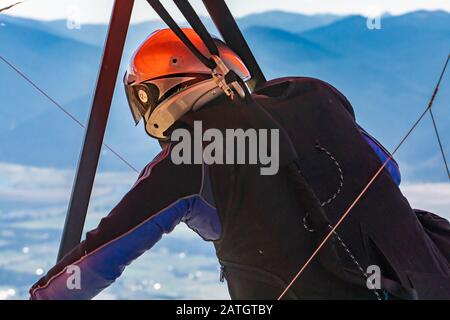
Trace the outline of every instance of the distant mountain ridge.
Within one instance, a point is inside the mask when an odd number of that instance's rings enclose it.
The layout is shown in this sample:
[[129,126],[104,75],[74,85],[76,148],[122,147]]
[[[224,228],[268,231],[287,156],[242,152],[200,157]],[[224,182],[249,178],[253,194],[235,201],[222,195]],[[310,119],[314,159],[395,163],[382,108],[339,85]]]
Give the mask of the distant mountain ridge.
[[331,14],[322,14],[308,15],[277,10],[278,11],[272,11],[248,15],[237,20],[239,26],[243,29],[251,27],[263,27],[274,28],[294,33],[302,32],[308,30],[314,29],[322,26],[327,25],[344,18],[344,16]]
[[[359,16],[344,17],[331,15],[311,16],[275,11],[240,18],[238,22],[268,78],[292,75],[317,77],[329,82],[343,92],[353,103],[359,122],[391,149],[415,118],[425,107],[435,84],[445,57],[450,51],[450,14],[443,11],[418,11],[399,16],[383,17],[381,30],[368,30],[365,17]],[[43,22],[0,15],[0,54],[13,62],[53,97],[81,120],[86,121],[100,61],[106,30],[106,25],[83,25],[80,30],[67,30],[64,21]],[[75,168],[84,130],[80,129],[4,64],[0,62],[0,161],[41,166]],[[159,148],[156,143],[146,138],[141,127],[133,128],[121,82],[122,73],[133,50],[154,29],[163,27],[163,23],[152,21],[132,25],[129,32],[105,140],[139,168],[148,162]],[[425,120],[398,155],[405,180],[442,181],[445,177],[438,149],[429,119]],[[448,155],[450,153],[450,112],[449,107],[450,95],[448,74],[436,100],[435,112]],[[125,166],[106,151],[100,164],[101,169],[128,170]],[[209,19],[204,20],[216,34]]]

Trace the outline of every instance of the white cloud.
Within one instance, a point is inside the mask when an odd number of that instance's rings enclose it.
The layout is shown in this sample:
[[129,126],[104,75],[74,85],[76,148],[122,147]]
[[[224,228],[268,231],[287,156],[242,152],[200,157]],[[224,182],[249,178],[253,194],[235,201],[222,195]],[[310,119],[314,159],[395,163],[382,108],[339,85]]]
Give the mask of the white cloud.
[[413,184],[406,184],[401,187],[402,191],[407,198],[413,208],[427,210],[444,217],[450,220],[450,183],[417,183]]
[[[12,200],[25,203],[60,204],[68,202],[70,195],[73,179],[73,171],[49,168],[41,168],[0,162],[0,200]],[[408,199],[412,207],[432,211],[450,218],[450,183],[404,183],[401,187],[402,191]],[[112,202],[118,201],[120,196],[130,188],[136,178],[136,174],[117,172],[99,172],[96,177],[93,195],[96,205],[101,208],[115,205]]]
[[[0,200],[5,200],[26,203],[42,203],[46,204],[65,203],[69,201],[74,175],[73,170],[65,170],[49,168],[43,168],[6,163],[0,163]],[[130,187],[136,177],[136,174],[125,173],[103,172],[97,174],[93,191],[93,197],[97,198],[111,194],[113,189]]]

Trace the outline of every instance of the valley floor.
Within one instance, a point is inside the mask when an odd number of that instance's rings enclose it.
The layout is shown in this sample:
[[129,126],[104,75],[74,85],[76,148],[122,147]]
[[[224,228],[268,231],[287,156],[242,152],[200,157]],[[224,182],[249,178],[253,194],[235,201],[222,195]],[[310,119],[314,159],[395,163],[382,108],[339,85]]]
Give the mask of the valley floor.
[[[54,264],[73,179],[73,171],[32,167],[0,162],[0,299],[28,299],[27,289]],[[132,264],[115,284],[98,296],[99,299],[229,299],[226,285],[219,282],[219,272],[213,246],[204,242],[184,225],[180,225],[152,249]],[[132,184],[135,178],[134,174],[115,172],[104,172],[98,174],[90,207],[86,229],[94,228],[102,216],[106,215],[119,200]],[[449,219],[450,215],[450,183],[404,183],[402,190],[413,207],[432,211]]]

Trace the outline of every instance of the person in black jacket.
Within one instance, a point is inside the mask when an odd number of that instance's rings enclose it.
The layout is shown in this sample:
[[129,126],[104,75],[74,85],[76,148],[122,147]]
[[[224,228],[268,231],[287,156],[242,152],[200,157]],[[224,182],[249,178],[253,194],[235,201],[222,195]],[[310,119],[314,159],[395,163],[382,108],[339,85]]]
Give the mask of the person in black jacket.
[[[233,152],[256,150],[248,144],[242,148],[222,150],[222,161],[205,160],[202,156],[213,138],[202,140],[200,161],[179,161],[190,151],[197,152],[194,141],[180,153],[181,138],[186,132],[195,136],[198,127],[203,138],[207,131],[224,136],[232,130],[243,132],[254,129],[251,121],[239,112],[242,102],[231,101],[213,76],[168,28],[152,34],[136,51],[124,79],[129,104],[136,124],[143,118],[147,134],[161,141],[162,151],[143,170],[131,189],[95,230],[88,232],[85,240],[68,254],[30,289],[31,299],[91,299],[121,276],[125,267],[160,240],[163,234],[171,232],[179,222],[184,222],[204,240],[213,242],[221,265],[222,279],[226,279],[231,297],[235,299],[276,299],[306,261],[328,230],[317,230],[313,228],[309,214],[287,181],[287,172],[282,168],[269,174],[261,174],[268,163],[230,161],[240,157]],[[299,299],[375,299],[392,298],[409,299],[450,298],[450,275],[447,251],[440,249],[433,231],[449,229],[446,221],[423,211],[417,216],[399,190],[400,174],[397,163],[391,159],[377,180],[358,203],[339,230],[288,291],[284,298]],[[312,78],[283,78],[270,81],[262,88],[252,94],[252,98],[284,127],[300,157],[299,162],[303,173],[331,224],[335,223],[382,164],[391,157],[384,147],[357,124],[351,105],[343,95],[327,83]],[[251,76],[239,57],[219,40],[215,40],[223,63],[245,81]],[[207,51],[200,39],[191,29],[183,29],[191,41],[207,56]],[[276,134],[264,143],[258,137],[258,149],[268,145],[272,156],[276,156]],[[69,286],[73,266],[80,270],[80,287]],[[375,289],[368,284],[369,270],[379,270]],[[240,95],[238,87],[231,94]]]

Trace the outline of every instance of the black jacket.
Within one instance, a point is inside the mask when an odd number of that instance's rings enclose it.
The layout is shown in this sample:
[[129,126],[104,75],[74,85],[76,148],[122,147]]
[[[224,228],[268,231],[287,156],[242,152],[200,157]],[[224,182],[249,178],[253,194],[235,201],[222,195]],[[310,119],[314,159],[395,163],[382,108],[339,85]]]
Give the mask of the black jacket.
[[[450,229],[447,220],[427,219],[447,235],[439,245],[445,250],[440,250],[429,235],[387,170],[384,170],[353,209],[338,231],[342,241],[334,237],[294,284],[287,297],[305,299],[375,298],[374,292],[368,290],[359,266],[365,271],[369,265],[378,265],[381,271],[382,292],[398,298],[415,299],[450,298],[450,273],[448,255]],[[256,298],[273,299],[279,295],[309,257],[328,230],[309,232],[304,225],[305,209],[297,200],[299,196],[288,183],[285,170],[281,169],[277,175],[260,175],[258,165],[211,165],[209,169],[214,198],[223,227],[220,239],[215,242],[218,257],[224,266],[224,271],[232,298]],[[382,164],[372,148],[367,143],[356,122],[352,107],[345,97],[327,83],[309,78],[284,78],[271,81],[253,95],[255,101],[265,108],[287,132],[297,151],[302,172],[320,201],[332,225],[339,219]],[[251,128],[249,118],[236,116],[238,108],[244,107],[238,103],[232,107],[222,98],[209,107],[187,115],[183,121],[189,125],[195,120],[201,120],[206,128]],[[337,251],[338,258],[332,256]]]
[[[285,166],[275,175],[261,176],[259,165],[175,165],[170,158],[173,145],[169,145],[145,168],[132,188],[96,229],[88,232],[85,240],[68,254],[30,289],[32,299],[89,299],[114,282],[131,262],[151,247],[180,222],[184,222],[204,239],[213,242],[233,299],[276,299],[305,262],[329,229],[312,231],[301,197],[288,182]],[[449,260],[450,254],[450,226],[446,220],[426,212],[414,212],[397,187],[398,175],[394,165],[383,171],[337,231],[341,238],[333,237],[295,283],[285,298],[306,299],[369,299],[389,297],[407,299],[450,298]],[[385,157],[382,148],[357,126],[351,105],[340,93],[324,82],[307,78],[286,78],[272,81],[253,96],[287,131],[299,156],[300,167],[312,190],[321,202],[331,225],[337,221],[380,166]],[[242,113],[244,102],[231,103],[227,97],[215,99],[208,107],[184,116],[178,125],[192,128],[194,120],[201,120],[204,130],[211,128],[226,129],[255,127],[251,114]],[[382,274],[381,289],[376,294],[368,289],[360,269],[365,271],[369,265],[379,265]],[[81,273],[81,290],[68,289],[67,283],[71,275],[67,266],[77,266]]]

